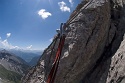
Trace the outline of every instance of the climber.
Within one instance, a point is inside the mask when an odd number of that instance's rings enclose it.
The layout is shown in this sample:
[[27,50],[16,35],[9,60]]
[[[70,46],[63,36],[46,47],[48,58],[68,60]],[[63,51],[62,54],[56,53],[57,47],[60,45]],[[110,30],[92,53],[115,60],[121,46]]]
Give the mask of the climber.
[[62,35],[63,31],[63,25],[65,24],[61,23],[60,27],[61,28],[56,30],[56,31],[59,35],[60,33],[60,37]]
[[60,38],[59,43],[57,50],[55,59],[50,72],[48,76],[47,83],[54,83],[54,81],[57,71],[60,59],[62,50],[65,42],[65,37],[66,37],[65,33],[64,29],[65,31],[66,25],[62,23],[61,24],[60,29],[61,30],[57,29],[57,33],[58,33],[56,38],[55,36],[56,40],[58,36]]
[[65,23],[61,23],[60,28],[61,29],[56,29],[57,34],[55,35],[53,41],[56,37],[60,37],[65,34],[66,34],[63,28],[64,25],[65,27]]
[[59,35],[60,32],[60,29],[56,29],[56,31]]

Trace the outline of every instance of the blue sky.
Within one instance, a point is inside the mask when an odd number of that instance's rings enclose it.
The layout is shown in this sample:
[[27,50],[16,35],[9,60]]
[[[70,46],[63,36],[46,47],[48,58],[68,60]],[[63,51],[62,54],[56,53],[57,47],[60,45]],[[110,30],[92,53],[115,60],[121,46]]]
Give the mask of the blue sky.
[[82,0],[0,0],[0,47],[4,48],[8,48],[13,49],[11,48],[17,49],[15,48],[30,49],[36,49],[41,50],[47,47],[51,42],[50,40],[51,40],[56,33],[56,29],[59,28],[61,22],[63,22],[63,23],[67,21],[71,13],[75,8],[81,1]]

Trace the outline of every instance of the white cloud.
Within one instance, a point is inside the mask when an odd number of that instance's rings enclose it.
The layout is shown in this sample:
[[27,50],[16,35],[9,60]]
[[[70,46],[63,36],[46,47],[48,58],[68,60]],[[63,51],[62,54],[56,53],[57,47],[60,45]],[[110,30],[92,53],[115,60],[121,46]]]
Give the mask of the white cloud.
[[8,39],[11,35],[11,33],[8,33],[6,35]]
[[66,5],[66,4],[63,0],[62,2],[58,2],[59,7],[60,5],[60,9],[62,12],[66,12],[66,11],[70,12],[70,8],[67,6]]
[[74,3],[73,0],[69,0],[69,2],[71,5],[72,7]]
[[52,15],[51,13],[46,11],[45,9],[42,9],[38,11],[38,15],[39,15],[43,18],[41,19],[45,19],[49,17],[49,16],[53,16]]
[[53,40],[53,38],[49,39],[50,42],[54,41]]
[[[2,39],[0,36],[0,48],[9,49],[20,49],[20,47],[11,45],[8,41],[7,39],[3,40]],[[7,38],[11,36],[11,33],[8,33],[6,34]]]
[[[22,47],[24,48],[21,47],[12,45],[8,40],[9,39],[2,40],[1,36],[0,39],[0,48],[7,49],[11,49],[20,50],[24,49],[22,50],[35,50],[31,48],[34,46],[31,45],[27,47]],[[10,32],[9,36],[6,37],[9,37],[11,36],[11,34]]]
[[27,49],[31,49],[32,47],[32,45],[31,45],[27,47]]
[[6,39],[2,41],[1,39],[0,44],[0,45],[2,48],[11,49],[19,49],[19,47],[18,46],[14,46],[9,43],[7,39]]
[[7,40],[8,39],[1,41],[2,45],[6,47],[9,47],[9,44]]
[[[3,40],[2,39],[0,36],[0,48],[9,49],[19,49],[19,47],[18,46],[14,46],[9,43],[7,39]],[[8,33],[6,35],[8,39],[11,35],[11,33]]]
[[13,49],[20,49],[20,47],[18,46],[14,46]]
[[3,40],[1,38],[0,43],[0,48],[9,49],[15,49],[16,50],[21,49],[28,50],[32,50],[32,45],[29,46],[25,48],[22,48],[18,46],[14,46],[9,43],[7,39]]

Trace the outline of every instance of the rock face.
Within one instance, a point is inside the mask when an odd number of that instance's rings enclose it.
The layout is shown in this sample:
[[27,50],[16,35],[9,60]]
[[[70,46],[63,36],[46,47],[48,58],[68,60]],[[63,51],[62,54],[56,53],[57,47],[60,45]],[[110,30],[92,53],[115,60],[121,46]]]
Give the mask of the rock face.
[[[122,40],[123,40],[123,36],[125,32],[125,0],[85,0],[79,4],[70,17],[68,21],[73,18],[73,17],[78,11],[82,11],[73,19],[73,23],[69,25],[66,29],[67,34],[65,43],[59,64],[58,70],[56,75],[55,82],[53,83],[125,83],[125,78],[124,80],[125,75],[124,70],[125,72],[125,65],[123,64],[125,60],[124,57],[124,51],[123,46],[124,48],[124,40],[122,44],[121,43]],[[37,65],[30,70],[28,74],[24,76],[22,82],[25,83],[45,83],[52,66],[54,60],[57,47],[58,43],[58,41],[56,42],[56,46],[53,48],[54,43],[54,40],[50,45],[44,52]],[[122,45],[118,51],[120,44]]]
[[107,82],[105,83],[125,83],[125,40],[123,40],[120,46],[120,47],[115,54],[111,59],[111,61],[110,68],[108,73]]

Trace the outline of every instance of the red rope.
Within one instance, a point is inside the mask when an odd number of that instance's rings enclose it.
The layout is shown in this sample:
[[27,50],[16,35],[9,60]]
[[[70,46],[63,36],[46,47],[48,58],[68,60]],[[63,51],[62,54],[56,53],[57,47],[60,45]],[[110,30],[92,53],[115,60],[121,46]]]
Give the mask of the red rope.
[[60,39],[60,40],[57,51],[56,55],[53,66],[49,74],[47,81],[47,83],[54,83],[55,78],[57,71],[58,67],[61,54],[64,44],[65,40],[65,37],[67,36],[63,35]]

